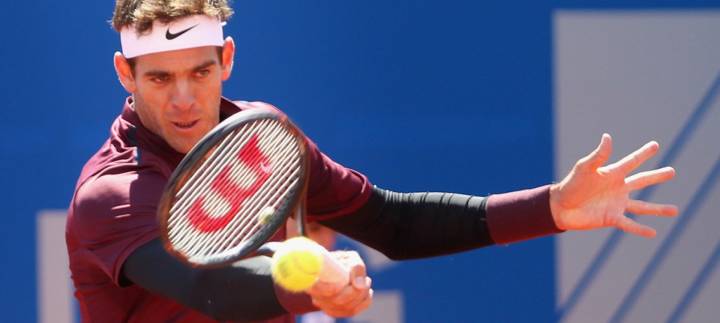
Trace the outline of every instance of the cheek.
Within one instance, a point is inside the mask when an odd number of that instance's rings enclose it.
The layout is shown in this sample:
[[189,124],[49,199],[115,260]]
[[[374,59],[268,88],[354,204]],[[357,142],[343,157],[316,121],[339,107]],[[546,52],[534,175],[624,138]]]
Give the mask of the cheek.
[[136,110],[145,126],[157,134],[161,134],[165,131],[161,131],[164,127],[162,107],[164,106],[161,100],[155,97],[150,93],[138,91],[134,95],[136,103]]
[[196,97],[202,100],[207,101],[219,98],[221,91],[222,87],[222,83],[218,80],[209,80],[207,81],[198,83],[196,89]]
[[168,100],[168,95],[169,91],[167,89],[155,87],[151,84],[145,84],[141,88],[143,89],[137,91],[143,99],[145,103],[151,106],[156,107],[163,107]]
[[221,100],[222,90],[221,83],[210,82],[200,85],[196,90],[196,99],[198,103],[197,106],[204,110],[204,114],[210,117],[216,118],[219,114],[219,108]]

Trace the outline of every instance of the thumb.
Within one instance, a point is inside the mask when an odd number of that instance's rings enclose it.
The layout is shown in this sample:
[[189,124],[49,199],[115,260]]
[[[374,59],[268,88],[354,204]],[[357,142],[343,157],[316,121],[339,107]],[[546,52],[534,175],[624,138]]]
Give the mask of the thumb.
[[371,279],[367,275],[366,270],[364,266],[356,266],[350,270],[350,282],[353,287],[357,289],[366,289],[370,288],[371,284]]
[[578,161],[578,166],[582,167],[586,167],[590,169],[596,169],[607,163],[612,153],[612,139],[610,135],[606,133],[604,133],[599,144],[593,152]]

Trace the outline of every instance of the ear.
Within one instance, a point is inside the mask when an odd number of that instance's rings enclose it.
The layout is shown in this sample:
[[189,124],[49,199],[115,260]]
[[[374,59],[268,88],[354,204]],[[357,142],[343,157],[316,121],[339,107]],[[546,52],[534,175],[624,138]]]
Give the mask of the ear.
[[118,78],[120,82],[127,92],[134,93],[136,89],[136,85],[134,77],[132,71],[132,69],[124,56],[119,52],[115,52],[114,57],[114,65]]
[[222,53],[222,80],[225,81],[230,77],[232,70],[234,62],[235,45],[234,41],[231,37],[227,37],[224,43]]

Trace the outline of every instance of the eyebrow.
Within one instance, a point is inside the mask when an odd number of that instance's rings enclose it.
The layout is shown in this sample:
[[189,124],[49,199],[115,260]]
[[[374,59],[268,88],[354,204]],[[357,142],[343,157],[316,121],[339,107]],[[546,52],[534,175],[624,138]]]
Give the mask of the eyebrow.
[[192,69],[194,71],[200,70],[216,64],[218,62],[215,60],[209,60],[199,65]]
[[[162,70],[148,70],[150,71],[146,71],[143,75],[146,77],[151,77],[166,76],[172,74],[170,72]],[[192,72],[197,71],[208,67],[217,64],[217,60],[211,59],[196,66],[190,69]]]

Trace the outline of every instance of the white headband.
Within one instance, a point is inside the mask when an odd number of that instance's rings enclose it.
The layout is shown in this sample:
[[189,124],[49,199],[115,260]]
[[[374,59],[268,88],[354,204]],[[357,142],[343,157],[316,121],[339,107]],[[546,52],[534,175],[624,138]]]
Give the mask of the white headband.
[[134,26],[127,26],[120,31],[123,55],[127,58],[132,58],[143,55],[160,52],[207,46],[224,46],[222,26],[225,24],[218,19],[204,15],[194,15],[175,20],[166,25],[156,20],[153,25],[151,32],[147,34],[138,35],[135,30]]

